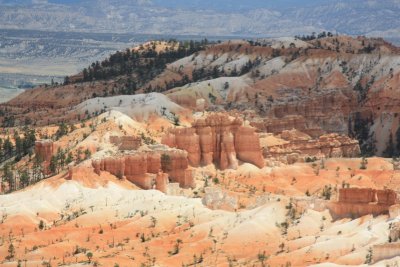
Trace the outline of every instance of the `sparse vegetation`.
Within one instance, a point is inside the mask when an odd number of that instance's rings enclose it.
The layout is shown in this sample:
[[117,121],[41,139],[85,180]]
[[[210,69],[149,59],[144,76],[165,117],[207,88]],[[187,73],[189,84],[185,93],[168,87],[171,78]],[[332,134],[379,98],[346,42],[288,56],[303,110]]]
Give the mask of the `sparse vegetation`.
[[93,257],[93,253],[92,252],[88,252],[86,255],[86,256],[88,259],[89,264],[90,264]]
[[[210,43],[205,39],[201,41],[187,41],[181,42],[174,40],[166,42],[168,49],[161,51],[156,51],[156,41],[148,49],[142,46],[137,50],[126,49],[125,51],[119,51],[112,55],[107,59],[102,62],[94,62],[88,67],[83,69],[81,78],[76,79],[71,77],[65,80],[65,84],[94,81],[106,80],[120,76],[124,76],[128,77],[125,81],[123,89],[113,93],[128,94],[134,94],[137,89],[145,85],[164,70],[167,64],[202,50]],[[189,77],[183,74],[181,80],[176,80],[169,82],[162,88],[158,85],[154,87],[149,83],[145,89],[146,92],[159,91],[164,91],[177,86],[183,85],[189,82]]]
[[365,264],[369,264],[372,263],[373,256],[372,249],[373,248],[369,248],[368,251],[368,252],[365,259]]
[[172,250],[167,253],[171,256],[179,254],[180,250],[180,244],[182,244],[182,240],[181,239],[177,239]]
[[317,159],[314,155],[314,157],[306,157],[305,162],[308,163],[313,163],[317,161]]
[[268,260],[269,257],[267,256],[265,251],[261,252],[263,253],[259,252],[257,255],[257,258],[259,262],[260,262],[262,267],[266,266],[265,265],[265,261]]
[[328,185],[324,186],[322,194],[322,196],[325,200],[329,200],[331,199],[332,191],[332,187],[331,185]]
[[360,169],[362,170],[366,170],[367,168],[368,160],[364,157],[363,157],[360,164]]
[[38,226],[39,230],[44,230],[45,229],[45,225],[43,220],[40,220],[39,225]]
[[14,258],[15,254],[15,248],[13,244],[11,242],[8,248],[8,255],[6,257],[7,260],[10,260]]

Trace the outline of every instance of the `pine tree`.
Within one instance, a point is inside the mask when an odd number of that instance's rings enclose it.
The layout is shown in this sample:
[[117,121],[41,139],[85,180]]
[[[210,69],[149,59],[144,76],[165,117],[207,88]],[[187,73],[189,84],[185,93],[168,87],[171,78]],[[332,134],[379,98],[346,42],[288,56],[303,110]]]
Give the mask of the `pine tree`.
[[22,157],[23,151],[23,142],[20,137],[19,134],[16,133],[14,138],[15,142],[15,149],[17,158],[20,159]]
[[20,187],[23,188],[29,185],[30,179],[29,175],[27,170],[24,170],[20,172],[19,179],[20,183]]
[[42,162],[43,164],[43,159],[42,159],[39,157],[35,157],[35,158],[32,169],[33,182],[37,182],[42,179],[43,173]]
[[11,157],[13,152],[13,148],[14,148],[12,143],[9,138],[7,138],[4,143],[3,149],[4,149],[5,158],[9,158]]
[[7,259],[11,259],[14,258],[15,252],[15,248],[13,244],[11,242],[8,249],[8,254]]
[[14,173],[13,173],[11,164],[8,163],[4,166],[3,171],[3,180],[4,180],[8,183],[9,187],[9,191],[11,192],[15,190],[16,185],[15,184]]
[[58,162],[57,157],[53,155],[51,158],[49,168],[52,174],[56,174],[58,171]]
[[59,148],[57,152],[56,158],[58,163],[58,171],[59,173],[60,169],[63,169],[66,163],[66,153],[63,149]]

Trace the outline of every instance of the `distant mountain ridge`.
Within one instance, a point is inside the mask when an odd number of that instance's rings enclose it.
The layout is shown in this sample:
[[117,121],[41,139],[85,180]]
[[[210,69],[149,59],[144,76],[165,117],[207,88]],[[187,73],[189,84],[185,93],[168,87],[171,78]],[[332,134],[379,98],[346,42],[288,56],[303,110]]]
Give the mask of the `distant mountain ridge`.
[[50,0],[0,0],[0,28],[17,29],[33,29],[59,31],[65,31],[137,33],[213,35],[260,36],[292,36],[296,34],[308,34],[325,30],[342,34],[390,37],[400,37],[400,20],[396,17],[400,12],[400,1],[396,0],[370,1],[357,0],[351,1],[336,0],[332,1],[322,0],[312,1],[308,0],[296,1],[292,0],[274,1],[266,1],[256,0],[249,2],[245,2],[237,0],[203,1],[195,0],[191,1],[175,0],[168,1],[154,0],[136,0],[132,1],[112,0],[86,0],[80,1]]

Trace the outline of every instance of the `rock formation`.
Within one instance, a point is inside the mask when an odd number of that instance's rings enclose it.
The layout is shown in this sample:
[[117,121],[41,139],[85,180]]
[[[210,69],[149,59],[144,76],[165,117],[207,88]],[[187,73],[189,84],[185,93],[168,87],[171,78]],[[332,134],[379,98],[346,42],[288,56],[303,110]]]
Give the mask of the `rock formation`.
[[193,171],[189,169],[188,156],[187,152],[182,150],[177,150],[176,149],[172,150],[160,151],[161,155],[161,163],[162,171],[168,174],[172,182],[180,183],[180,186],[184,188],[193,187],[194,185]]
[[235,135],[235,147],[237,152],[237,156],[239,160],[246,162],[251,163],[261,168],[264,166],[264,160],[262,155],[260,152],[260,143],[258,135],[255,132],[255,128],[245,127],[240,127]]
[[208,165],[213,163],[221,169],[231,168],[236,169],[238,164],[238,159],[244,162],[252,163],[260,168],[264,167],[264,160],[262,156],[259,139],[253,128],[242,126],[243,122],[240,118],[233,118],[225,114],[217,113],[204,118],[200,119],[193,123],[192,128],[179,128],[170,130],[162,139],[162,143],[169,146],[187,151],[190,165],[196,167],[202,165]]
[[164,193],[167,193],[169,180],[168,175],[168,174],[161,172],[159,172],[156,177],[155,183],[156,189]]
[[51,140],[47,139],[45,140],[40,140],[35,142],[35,151],[36,157],[38,157],[40,161],[43,161],[42,165],[43,167],[43,173],[47,175],[51,173],[50,168],[49,169],[51,159],[55,151],[54,142]]
[[357,157],[360,155],[360,149],[358,141],[343,135],[335,134],[325,134],[316,139],[314,139],[308,135],[297,130],[291,130],[289,131],[283,131],[280,135],[281,138],[287,142],[281,144],[264,147],[263,152],[264,157],[274,158],[280,161],[290,164],[300,160],[304,161],[308,157],[314,157],[318,159],[322,158]]
[[372,259],[374,263],[387,259],[390,259],[394,257],[399,256],[400,246],[400,242],[395,242],[397,243],[389,243],[385,244],[375,245],[372,248]]
[[54,147],[54,142],[51,140],[47,139],[45,140],[40,140],[35,142],[35,154],[42,160],[46,162],[50,162],[51,158],[52,157],[55,150]]
[[397,193],[392,190],[386,189],[388,190],[377,190],[376,192],[376,196],[378,204],[385,205],[394,205],[398,203]]
[[397,203],[397,193],[392,190],[386,189],[388,190],[378,190],[367,188],[343,188],[339,190],[339,202],[344,203],[367,203],[376,202],[377,204],[388,205],[393,205]]
[[193,128],[176,128],[173,132],[168,134],[163,137],[162,143],[171,147],[176,147],[180,149],[184,150],[188,152],[188,160],[190,165],[196,167],[200,166],[201,158],[199,137],[196,133],[196,130]]
[[293,93],[286,92],[282,86],[289,88],[297,88],[301,86],[312,86],[309,80],[300,86],[301,81],[291,82],[295,73],[288,73],[276,80],[273,77],[271,82],[268,78],[260,84],[264,87],[267,82],[276,84],[270,85],[281,94],[278,101],[274,101],[269,107],[264,118],[259,118],[250,124],[261,131],[270,133],[279,134],[286,130],[296,129],[306,133],[315,138],[327,132],[346,134],[348,133],[348,119],[350,115],[357,107],[357,99],[355,95],[352,91],[343,89],[328,89],[319,94],[309,94],[306,89],[302,93],[307,92],[294,101],[291,98]]
[[334,203],[329,203],[328,206],[333,218],[358,217],[364,216],[370,214],[375,216],[383,214],[388,214],[391,206],[398,203],[397,193],[392,190],[387,189],[385,190],[377,190],[369,188],[343,188],[339,190],[339,197],[338,202]]
[[173,182],[179,183],[182,188],[189,188],[194,186],[194,180],[192,171],[188,167],[187,152],[181,150],[171,149],[161,149],[159,150],[141,152],[127,153],[114,157],[93,160],[92,163],[94,170],[98,175],[102,171],[106,171],[116,176],[121,179],[125,177],[128,180],[144,189],[151,189],[155,188],[166,193],[166,189],[169,179]]

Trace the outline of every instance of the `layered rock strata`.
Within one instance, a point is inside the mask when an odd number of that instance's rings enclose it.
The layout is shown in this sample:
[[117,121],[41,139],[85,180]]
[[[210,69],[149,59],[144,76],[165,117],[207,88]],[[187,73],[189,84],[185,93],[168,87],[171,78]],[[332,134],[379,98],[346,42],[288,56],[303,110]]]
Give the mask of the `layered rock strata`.
[[292,130],[288,131],[283,131],[280,136],[284,140],[288,142],[282,144],[263,147],[263,154],[265,158],[274,158],[280,161],[291,164],[299,161],[303,161],[308,157],[320,159],[323,158],[338,158],[345,157],[349,158],[358,157],[360,154],[360,149],[359,142],[346,136],[337,134],[329,134],[323,135],[316,139],[313,138],[306,134],[296,130]]
[[180,150],[169,150],[147,151],[123,154],[118,156],[94,160],[92,161],[92,165],[96,173],[100,175],[101,171],[106,171],[116,176],[121,179],[125,178],[135,184],[144,189],[157,189],[161,191],[166,192],[167,187],[169,180],[177,183],[184,188],[189,188],[194,186],[193,172],[188,167],[187,152]]
[[[358,107],[357,98],[352,90],[341,88],[343,89],[327,89],[322,93],[311,94],[307,92],[294,101],[289,100],[293,96],[283,94],[279,102],[275,101],[268,110],[266,117],[252,125],[262,131],[278,134],[286,130],[296,129],[306,133],[316,138],[325,132],[332,132],[342,134],[348,134],[348,119],[350,115]],[[276,91],[285,91],[280,86],[281,82],[278,82]],[[295,88],[300,84],[290,84]]]
[[350,188],[348,189],[340,189],[338,202],[328,204],[328,207],[331,213],[333,218],[354,218],[364,216],[370,214],[376,216],[384,214],[389,214],[390,207],[398,203],[397,193],[392,190],[387,189],[385,190],[378,190],[367,188]]
[[264,161],[261,150],[259,138],[254,128],[242,126],[244,122],[238,118],[233,118],[225,114],[217,113],[196,121],[191,128],[178,128],[170,130],[162,139],[162,143],[170,147],[181,149],[187,151],[190,165],[196,167],[214,164],[219,168],[223,170],[229,168],[236,169],[238,165],[238,160],[253,164],[260,168],[264,167]]
[[40,140],[35,142],[35,150],[36,158],[37,156],[41,162],[42,160],[43,172],[46,176],[47,175],[51,173],[49,166],[50,166],[50,162],[52,157],[55,152],[55,148],[54,143],[52,140],[48,139],[44,140]]
[[400,246],[400,242],[395,242],[397,243],[389,243],[385,244],[375,245],[372,248],[372,261],[375,263],[386,259],[390,259],[399,256]]
[[48,139],[44,140],[40,140],[35,142],[35,153],[37,157],[46,162],[50,162],[52,155],[53,157],[54,151],[54,142],[51,140]]

